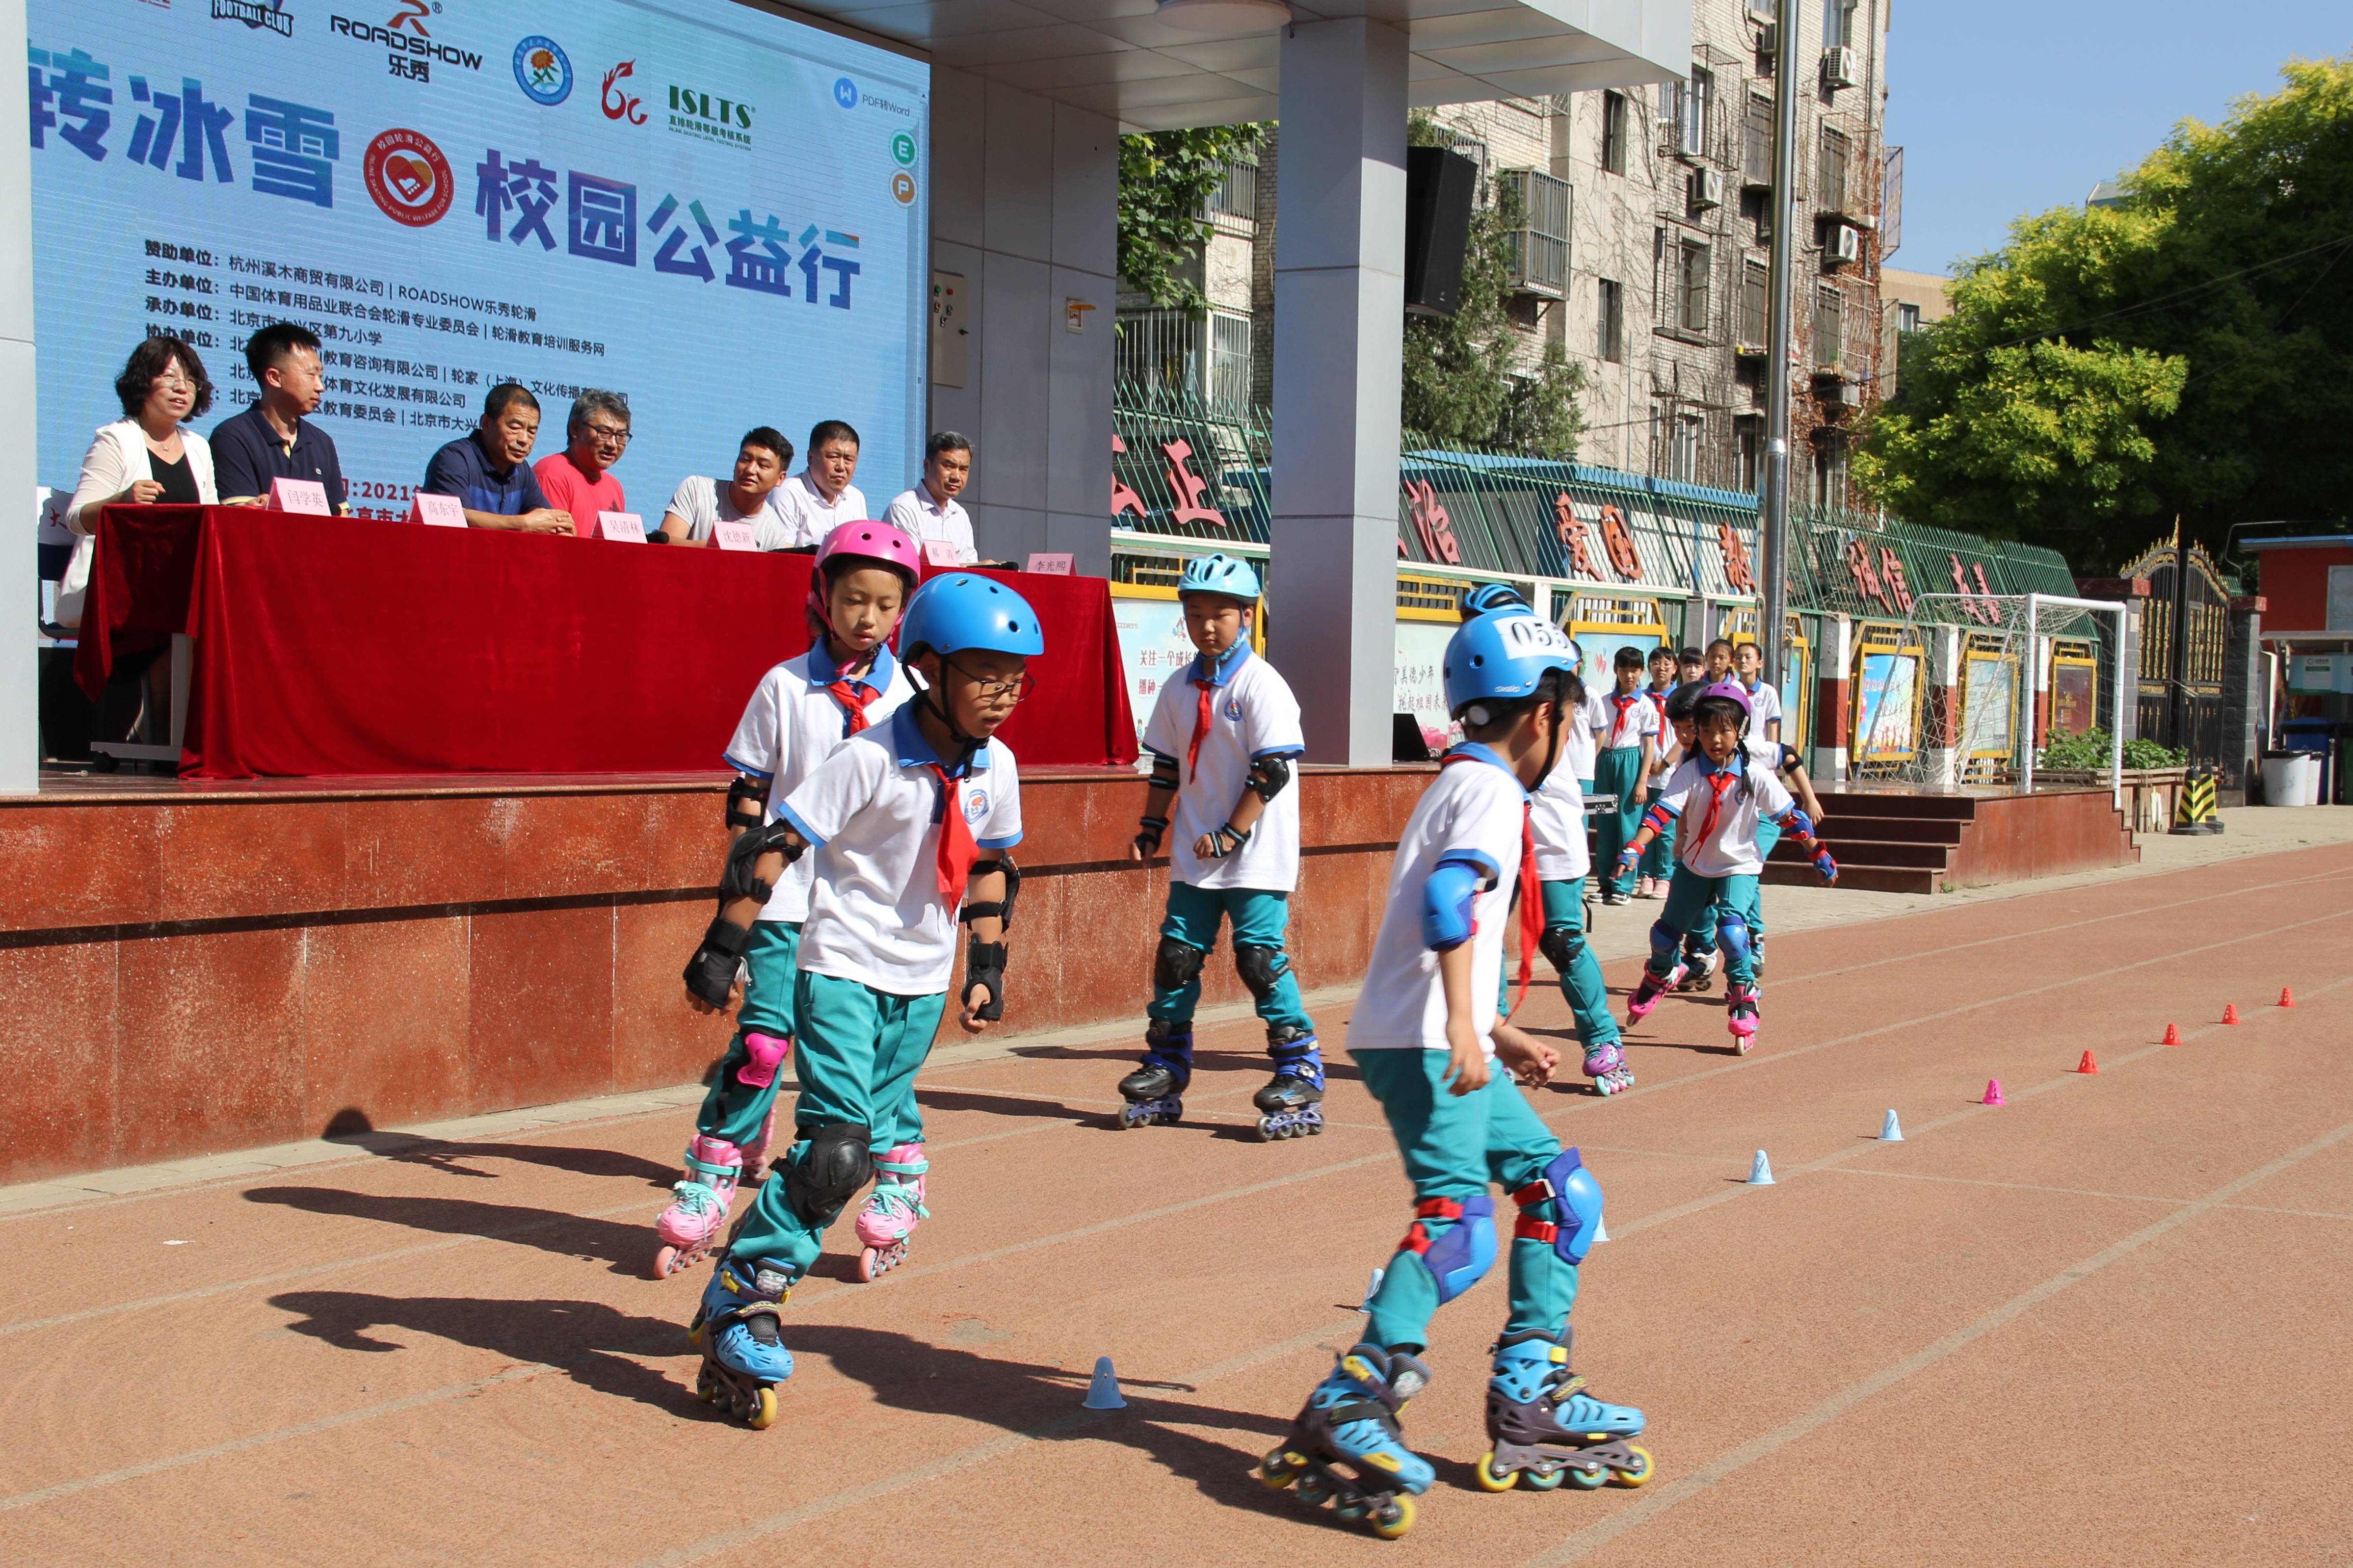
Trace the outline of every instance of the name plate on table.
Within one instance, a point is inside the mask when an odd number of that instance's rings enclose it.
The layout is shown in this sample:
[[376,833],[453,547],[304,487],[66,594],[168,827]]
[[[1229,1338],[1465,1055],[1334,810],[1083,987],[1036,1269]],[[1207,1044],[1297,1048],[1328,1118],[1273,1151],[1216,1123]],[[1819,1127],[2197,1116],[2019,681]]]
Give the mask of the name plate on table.
[[426,525],[463,528],[468,526],[461,501],[458,497],[434,493],[418,492],[414,495],[408,521]]
[[756,549],[754,526],[749,522],[717,521],[713,523],[713,541],[720,550],[749,552]]
[[269,495],[270,508],[283,512],[319,515],[332,515],[332,509],[322,482],[280,477],[272,479]]
[[952,568],[961,564],[954,543],[943,541],[924,541],[923,547],[923,556],[925,565]]
[[591,536],[606,540],[642,543],[646,542],[646,534],[641,516],[636,513],[614,511],[601,511],[596,514],[597,521]]
[[1026,571],[1032,574],[1065,575],[1071,575],[1073,572],[1073,552],[1031,552],[1027,559]]

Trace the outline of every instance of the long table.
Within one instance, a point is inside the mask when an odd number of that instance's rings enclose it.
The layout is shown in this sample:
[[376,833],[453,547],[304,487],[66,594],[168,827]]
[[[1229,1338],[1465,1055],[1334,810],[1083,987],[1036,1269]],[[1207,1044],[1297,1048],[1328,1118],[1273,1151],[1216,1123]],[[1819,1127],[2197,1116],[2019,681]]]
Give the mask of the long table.
[[[95,697],[117,658],[188,634],[195,656],[180,766],[184,776],[212,778],[502,773],[701,772],[724,767],[722,752],[761,673],[810,646],[804,609],[812,559],[290,514],[252,508],[104,507],[75,667],[79,682]],[[1030,600],[1044,629],[1048,652],[1029,664],[1039,684],[998,734],[1025,764],[1132,763],[1137,752],[1105,580],[990,571]]]

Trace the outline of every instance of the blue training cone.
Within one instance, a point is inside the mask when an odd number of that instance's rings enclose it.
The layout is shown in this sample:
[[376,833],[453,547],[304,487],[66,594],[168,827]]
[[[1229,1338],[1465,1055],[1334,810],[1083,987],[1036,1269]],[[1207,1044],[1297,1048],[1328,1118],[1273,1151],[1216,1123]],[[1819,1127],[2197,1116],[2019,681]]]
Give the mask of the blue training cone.
[[1759,1148],[1756,1153],[1746,1184],[1760,1185],[1777,1184],[1767,1152]]
[[1126,1408],[1126,1403],[1121,1395],[1112,1359],[1108,1355],[1098,1358],[1082,1407],[1094,1410],[1109,1410]]
[[1592,1245],[1598,1246],[1610,1239],[1606,1228],[1606,1222],[1600,1217],[1597,1215],[1596,1231]]
[[1905,1141],[1900,1126],[1896,1110],[1891,1108],[1886,1110],[1879,1137],[1880,1141],[1892,1142]]

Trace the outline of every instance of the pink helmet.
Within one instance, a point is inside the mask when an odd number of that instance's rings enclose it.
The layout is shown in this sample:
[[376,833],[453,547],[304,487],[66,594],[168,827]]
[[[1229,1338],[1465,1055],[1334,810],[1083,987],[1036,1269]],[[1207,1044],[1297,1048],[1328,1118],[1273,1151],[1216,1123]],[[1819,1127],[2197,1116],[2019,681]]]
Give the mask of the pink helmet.
[[1736,680],[1727,679],[1710,685],[1699,693],[1694,703],[1694,715],[1700,705],[1717,700],[1727,701],[1736,706],[1739,712],[1741,727],[1745,731],[1753,719],[1753,703],[1749,693]]
[[824,568],[836,558],[853,557],[890,569],[901,576],[910,595],[920,580],[920,552],[914,542],[897,527],[883,521],[862,520],[840,523],[824,541],[814,558],[807,605],[807,613],[817,626],[830,627],[826,603]]

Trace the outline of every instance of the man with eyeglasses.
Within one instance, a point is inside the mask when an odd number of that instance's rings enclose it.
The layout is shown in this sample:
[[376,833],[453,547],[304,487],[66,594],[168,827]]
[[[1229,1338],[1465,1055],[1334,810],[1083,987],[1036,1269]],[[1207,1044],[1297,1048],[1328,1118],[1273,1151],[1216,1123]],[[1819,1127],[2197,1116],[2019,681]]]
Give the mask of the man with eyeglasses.
[[540,460],[533,468],[549,505],[572,516],[577,531],[587,534],[599,512],[627,510],[623,485],[609,472],[624,453],[631,435],[628,405],[617,393],[586,388],[576,396],[567,421],[567,448]]

